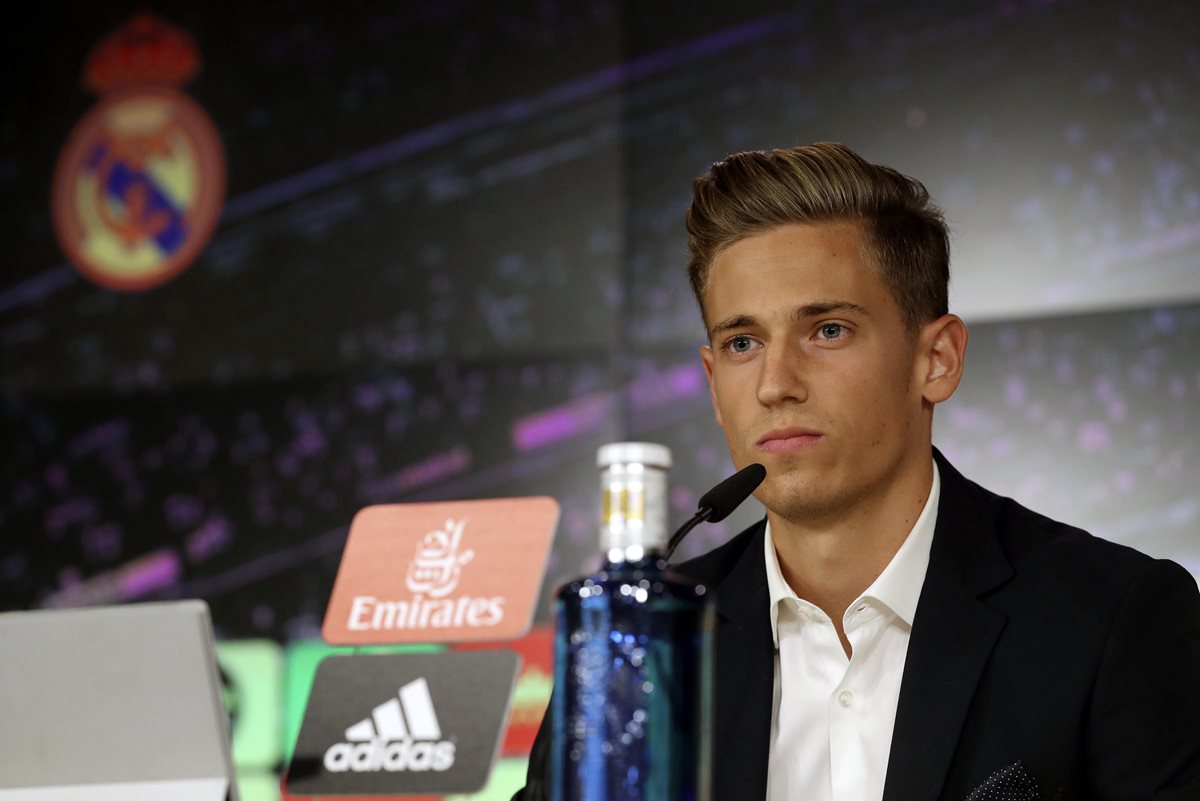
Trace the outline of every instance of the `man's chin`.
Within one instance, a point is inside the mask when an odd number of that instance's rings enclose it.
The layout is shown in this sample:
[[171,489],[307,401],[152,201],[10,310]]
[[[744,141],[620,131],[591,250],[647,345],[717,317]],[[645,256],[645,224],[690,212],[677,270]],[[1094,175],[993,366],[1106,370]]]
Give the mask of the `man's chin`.
[[768,467],[768,475],[763,484],[755,494],[759,501],[772,513],[789,520],[804,520],[819,515],[830,507],[829,498],[820,483],[811,478],[791,473],[784,476],[772,476]]

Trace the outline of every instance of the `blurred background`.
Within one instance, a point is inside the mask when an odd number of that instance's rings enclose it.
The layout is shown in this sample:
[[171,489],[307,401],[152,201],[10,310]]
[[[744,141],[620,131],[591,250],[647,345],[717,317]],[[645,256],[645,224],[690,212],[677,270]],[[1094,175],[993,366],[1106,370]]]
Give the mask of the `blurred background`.
[[[952,307],[972,326],[966,383],[937,414],[935,442],[966,475],[1035,509],[1200,572],[1200,16],[1191,0],[1131,4],[1112,0],[971,0],[712,3],[520,0],[326,4],[169,3],[148,1],[35,5],[1,33],[0,221],[10,246],[0,268],[0,610],[198,597],[211,604],[235,716],[236,754],[247,800],[271,801],[320,655],[319,629],[351,517],[368,503],[551,494],[564,510],[537,614],[545,626],[553,587],[594,564],[597,511],[596,447],[619,438],[665,442],[674,452],[672,520],[682,522],[705,490],[731,470],[696,353],[704,334],[686,281],[683,218],[693,179],[728,152],[836,140],[921,179],[944,208],[954,236]],[[89,110],[114,107],[153,78],[190,100],[213,128],[191,124],[193,149],[157,173],[192,218],[213,222],[185,245],[159,238],[161,253],[195,250],[170,279],[132,292],[94,275],[104,251],[79,247],[80,225],[112,241],[121,222],[86,213],[88,181],[101,174]],[[536,629],[514,712],[514,727],[536,725],[548,694],[545,629]],[[513,734],[485,797],[507,797],[522,776],[528,732]],[[696,530],[680,552],[693,556],[762,516],[752,501],[727,522]],[[171,33],[121,39],[116,50],[96,47],[146,11]],[[156,208],[129,177],[124,209]],[[148,130],[125,106],[126,140]]]

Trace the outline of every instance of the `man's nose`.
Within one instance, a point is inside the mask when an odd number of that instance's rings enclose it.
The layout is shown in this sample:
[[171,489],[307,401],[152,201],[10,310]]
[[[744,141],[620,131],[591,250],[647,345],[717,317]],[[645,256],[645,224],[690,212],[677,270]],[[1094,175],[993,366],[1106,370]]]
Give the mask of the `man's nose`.
[[802,402],[807,399],[807,390],[804,379],[803,356],[799,349],[783,339],[775,339],[765,348],[760,363],[758,378],[757,395],[759,402],[765,406],[771,406],[789,401]]

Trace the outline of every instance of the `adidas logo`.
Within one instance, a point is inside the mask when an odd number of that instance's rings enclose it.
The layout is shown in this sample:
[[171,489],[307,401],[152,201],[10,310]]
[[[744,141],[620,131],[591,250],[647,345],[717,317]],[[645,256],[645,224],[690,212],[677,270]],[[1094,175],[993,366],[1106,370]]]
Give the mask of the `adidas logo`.
[[399,688],[398,695],[373,709],[371,715],[346,729],[345,742],[335,743],[324,754],[324,767],[331,772],[428,771],[445,771],[455,763],[455,744],[442,739],[442,734],[426,680],[423,676]]

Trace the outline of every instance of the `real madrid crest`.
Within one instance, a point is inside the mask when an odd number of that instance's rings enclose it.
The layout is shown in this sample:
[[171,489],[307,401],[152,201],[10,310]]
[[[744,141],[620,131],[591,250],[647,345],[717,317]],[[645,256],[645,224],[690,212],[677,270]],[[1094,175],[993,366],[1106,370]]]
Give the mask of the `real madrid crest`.
[[148,14],[141,14],[99,43],[90,55],[84,72],[84,86],[102,97],[74,128],[57,164],[52,189],[52,211],[57,238],[69,258],[84,275],[101,286],[124,291],[138,291],[161,285],[186,269],[207,243],[218,220],[225,189],[225,160],[216,128],[203,109],[179,89],[200,71],[199,50],[187,33]]

